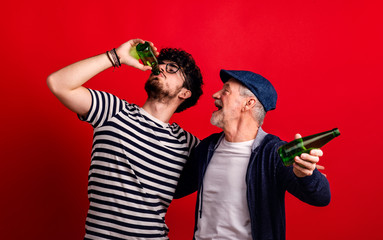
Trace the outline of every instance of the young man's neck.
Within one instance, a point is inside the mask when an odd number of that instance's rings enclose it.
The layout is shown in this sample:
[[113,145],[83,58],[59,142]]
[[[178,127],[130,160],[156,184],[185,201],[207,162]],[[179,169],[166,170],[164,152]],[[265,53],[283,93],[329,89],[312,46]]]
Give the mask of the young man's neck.
[[168,123],[171,117],[177,108],[179,106],[177,106],[173,103],[171,101],[167,102],[163,102],[153,99],[147,99],[143,106],[142,107],[146,112],[165,123]]

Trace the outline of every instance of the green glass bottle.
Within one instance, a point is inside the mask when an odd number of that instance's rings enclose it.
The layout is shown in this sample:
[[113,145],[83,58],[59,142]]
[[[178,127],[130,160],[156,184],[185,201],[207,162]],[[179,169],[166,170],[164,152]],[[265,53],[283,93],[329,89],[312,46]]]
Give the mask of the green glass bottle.
[[144,42],[146,43],[139,43],[136,47],[136,49],[137,53],[141,60],[143,64],[148,66],[152,67],[152,70],[153,74],[157,75],[161,74],[160,73],[158,66],[158,62],[154,54],[153,53],[151,48],[149,42]]
[[299,156],[303,153],[309,153],[313,149],[320,148],[336,137],[340,135],[338,128],[334,128],[334,129],[316,134],[297,139],[286,144],[282,146],[278,149],[278,153],[280,156],[285,166],[289,166],[293,164],[295,156]]

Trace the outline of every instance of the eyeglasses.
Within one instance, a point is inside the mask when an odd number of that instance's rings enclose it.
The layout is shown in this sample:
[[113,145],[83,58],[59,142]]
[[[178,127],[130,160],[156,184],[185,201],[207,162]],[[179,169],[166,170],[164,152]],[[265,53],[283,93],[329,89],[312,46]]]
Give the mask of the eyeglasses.
[[178,72],[180,68],[176,63],[166,63],[160,62],[159,65],[166,64],[166,65],[165,69],[167,73],[174,74]]
[[[176,63],[170,62],[172,63],[167,63],[159,62],[159,66],[160,65],[166,64],[165,69],[167,73],[172,74],[176,74],[181,68]],[[182,70],[181,73],[183,75],[184,79],[184,83],[183,87],[184,87],[189,90],[190,90],[190,87],[189,82],[188,82],[184,72]]]

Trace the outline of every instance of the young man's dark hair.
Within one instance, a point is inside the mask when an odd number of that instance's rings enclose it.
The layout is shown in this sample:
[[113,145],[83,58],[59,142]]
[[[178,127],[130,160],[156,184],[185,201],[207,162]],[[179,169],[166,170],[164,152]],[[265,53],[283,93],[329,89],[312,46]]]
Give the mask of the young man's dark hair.
[[191,97],[186,99],[175,111],[177,113],[181,112],[186,109],[195,105],[202,94],[203,93],[202,88],[203,82],[201,73],[199,68],[196,64],[191,54],[188,53],[180,49],[170,48],[165,48],[160,51],[158,58],[159,62],[167,61],[171,61],[177,64],[181,69],[185,78],[185,82],[183,87],[184,87],[191,91],[192,93]]

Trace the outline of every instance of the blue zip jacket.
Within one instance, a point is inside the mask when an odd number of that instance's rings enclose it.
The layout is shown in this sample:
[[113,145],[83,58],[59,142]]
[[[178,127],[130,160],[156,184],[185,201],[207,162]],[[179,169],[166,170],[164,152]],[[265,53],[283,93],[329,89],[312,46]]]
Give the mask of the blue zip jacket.
[[[285,192],[287,191],[302,201],[315,206],[325,206],[329,204],[331,196],[329,184],[326,178],[316,169],[311,176],[300,178],[296,177],[293,172],[293,168],[284,166],[276,150],[286,142],[281,140],[276,136],[265,133],[260,127],[257,136],[253,146],[246,177],[247,191],[247,200],[250,214],[252,237],[255,240],[278,239],[285,239],[286,232],[285,215]],[[192,193],[198,190],[198,194],[195,213],[195,232],[197,229],[198,218],[203,217],[203,207],[200,201],[203,190],[203,178],[209,163],[213,155],[215,150],[224,136],[223,132],[212,135],[201,141],[191,154],[180,177],[176,192],[174,197],[179,198]]]

